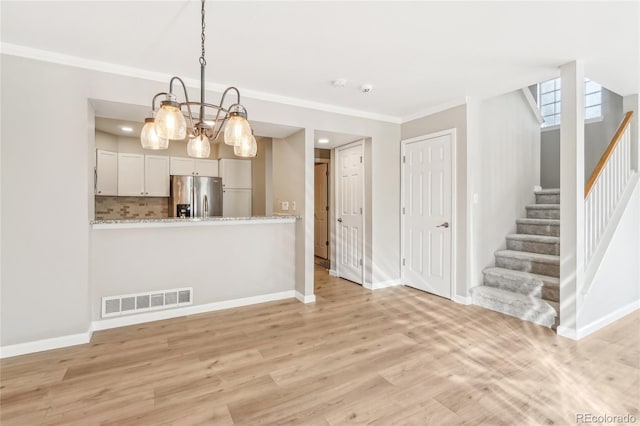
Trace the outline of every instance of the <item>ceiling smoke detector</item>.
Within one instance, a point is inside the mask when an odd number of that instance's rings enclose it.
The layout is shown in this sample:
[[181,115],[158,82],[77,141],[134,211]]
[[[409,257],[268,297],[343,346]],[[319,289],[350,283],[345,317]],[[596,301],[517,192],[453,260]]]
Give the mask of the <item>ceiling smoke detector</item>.
[[364,93],[368,93],[372,91],[373,87],[371,84],[363,84],[360,88],[361,92]]
[[340,78],[332,81],[332,85],[337,88],[341,88],[346,86],[347,82],[347,80],[343,78]]

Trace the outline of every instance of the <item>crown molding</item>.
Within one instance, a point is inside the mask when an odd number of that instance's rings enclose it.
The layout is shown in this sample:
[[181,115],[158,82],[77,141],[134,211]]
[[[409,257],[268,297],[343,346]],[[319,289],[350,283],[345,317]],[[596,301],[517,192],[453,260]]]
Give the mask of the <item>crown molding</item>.
[[[0,47],[0,54],[15,56],[95,71],[159,82],[168,82],[172,75],[153,71],[79,57],[46,50],[38,49],[6,42],[1,42]],[[399,117],[346,108],[329,104],[284,96],[248,89],[240,88],[244,97],[257,100],[316,110],[326,112],[391,123],[400,124],[401,120]],[[217,83],[206,82],[206,90],[223,93],[227,86]],[[184,79],[187,87],[198,89],[200,84],[199,80],[190,78]]]
[[428,116],[437,113],[459,106],[466,104],[466,98],[458,98],[460,99],[455,99],[421,111],[407,116],[402,117],[401,123],[405,123]]

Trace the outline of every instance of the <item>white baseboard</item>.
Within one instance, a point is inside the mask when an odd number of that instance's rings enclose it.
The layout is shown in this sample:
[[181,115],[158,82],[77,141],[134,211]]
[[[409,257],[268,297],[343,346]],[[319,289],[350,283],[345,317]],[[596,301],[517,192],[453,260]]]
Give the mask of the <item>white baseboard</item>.
[[338,277],[338,275],[337,271],[333,269],[329,269],[329,275],[331,276]]
[[557,331],[558,335],[575,340],[579,340],[599,330],[633,312],[640,309],[640,300],[628,304],[583,327],[576,330],[558,325]]
[[[295,290],[230,300],[199,305],[195,305],[162,311],[156,311],[120,317],[97,320],[92,322],[88,332],[6,346],[0,347],[0,358],[10,357],[48,350],[89,343],[93,332],[96,331],[179,317],[245,306],[297,297]],[[305,297],[304,303],[310,303],[315,301],[315,295]]]
[[0,359],[38,352],[61,348],[89,343],[93,332],[91,324],[87,332],[45,339],[29,342],[11,345],[2,346],[0,349]]
[[375,290],[396,286],[403,285],[401,279],[394,279],[392,280],[388,280],[374,283],[366,282],[364,283],[363,287],[368,289],[371,290]]
[[306,304],[309,303],[315,303],[316,299],[315,295],[314,294],[310,295],[304,295],[296,290],[295,295],[296,299],[297,299],[301,302]]
[[472,303],[472,299],[471,297],[467,297],[456,295],[454,295],[452,299],[454,302],[465,305],[471,305]]

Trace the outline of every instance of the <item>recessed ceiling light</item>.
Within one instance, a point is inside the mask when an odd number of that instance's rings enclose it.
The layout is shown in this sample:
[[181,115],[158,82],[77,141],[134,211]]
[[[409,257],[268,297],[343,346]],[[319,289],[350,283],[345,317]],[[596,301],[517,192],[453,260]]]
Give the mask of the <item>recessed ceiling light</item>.
[[318,139],[318,143],[322,144],[326,144],[329,143],[329,139],[325,138],[320,138],[322,139]]
[[133,130],[133,128],[128,126],[121,126],[120,129],[125,132],[132,132]]

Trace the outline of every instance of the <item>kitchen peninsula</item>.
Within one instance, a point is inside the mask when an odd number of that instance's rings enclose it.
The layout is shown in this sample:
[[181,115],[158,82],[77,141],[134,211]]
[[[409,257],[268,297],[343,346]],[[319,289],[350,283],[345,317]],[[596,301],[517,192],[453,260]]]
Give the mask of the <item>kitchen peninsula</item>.
[[113,220],[96,220],[91,222],[91,274],[94,323],[100,329],[251,304],[296,297],[295,288],[295,250],[296,216],[270,216],[266,217],[228,217]]

